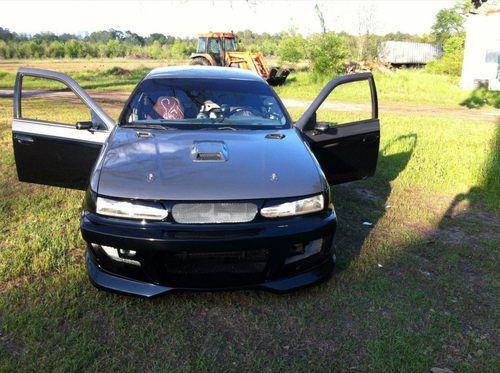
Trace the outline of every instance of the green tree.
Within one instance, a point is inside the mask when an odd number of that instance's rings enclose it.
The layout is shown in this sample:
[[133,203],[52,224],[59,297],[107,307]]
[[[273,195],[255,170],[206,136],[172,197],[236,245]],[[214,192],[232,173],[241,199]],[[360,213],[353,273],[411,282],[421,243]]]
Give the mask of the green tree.
[[10,52],[8,44],[3,40],[0,39],[0,57],[1,59],[5,59],[10,58]]
[[443,57],[438,61],[432,61],[427,64],[426,69],[427,71],[449,75],[460,76],[461,74],[464,52],[465,36],[463,33],[458,35],[449,37],[446,41],[443,48]]
[[344,64],[346,59],[350,57],[349,51],[346,47],[344,38],[334,33],[328,33],[321,35],[317,35],[312,38],[310,57],[313,72],[316,78],[329,77],[342,73],[344,70]]
[[124,57],[126,53],[126,49],[124,45],[118,40],[109,40],[106,44],[106,57]]
[[63,58],[65,54],[64,44],[58,40],[54,40],[49,44],[47,53],[48,57],[55,58]]
[[463,33],[464,27],[464,17],[461,13],[460,7],[456,6],[449,9],[444,9],[440,10],[436,16],[436,20],[432,28],[432,35],[435,42],[443,44],[451,37]]
[[39,42],[34,40],[32,40],[27,43],[28,56],[26,57],[31,58],[41,58],[45,56],[44,54],[45,50],[43,45]]
[[159,40],[155,40],[149,47],[149,56],[154,59],[160,59],[162,55],[162,46],[160,41]]
[[170,50],[172,57],[177,58],[185,58],[195,51],[196,47],[195,49],[194,43],[190,42],[191,41],[176,40],[173,45],[172,45]]
[[81,44],[79,40],[73,39],[69,39],[64,45],[64,56],[68,58],[76,58],[81,57],[83,53],[83,49]]
[[8,41],[13,39],[15,35],[11,32],[10,33],[9,29],[0,27],[0,40]]
[[296,63],[305,57],[305,53],[306,41],[301,35],[297,34],[287,34],[289,33],[283,35],[278,45],[277,49],[278,55],[282,62],[289,62]]

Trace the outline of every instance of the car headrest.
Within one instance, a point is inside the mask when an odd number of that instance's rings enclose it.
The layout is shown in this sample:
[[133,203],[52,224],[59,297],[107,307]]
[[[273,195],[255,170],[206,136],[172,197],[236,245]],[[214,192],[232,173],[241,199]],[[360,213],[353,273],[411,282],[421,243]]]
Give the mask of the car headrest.
[[153,107],[154,111],[162,118],[172,120],[184,119],[184,109],[180,101],[176,97],[168,96],[160,96],[156,101],[155,105]]

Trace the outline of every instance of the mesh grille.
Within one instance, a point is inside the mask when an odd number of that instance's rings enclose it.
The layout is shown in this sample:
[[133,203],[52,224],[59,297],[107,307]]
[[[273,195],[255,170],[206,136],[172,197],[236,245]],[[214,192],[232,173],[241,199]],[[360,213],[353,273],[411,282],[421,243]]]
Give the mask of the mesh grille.
[[180,252],[166,255],[165,264],[167,273],[172,274],[183,274],[187,275],[192,274],[229,273],[258,273],[264,271],[266,265],[269,257],[269,251],[266,249],[252,249],[254,250],[221,252],[200,252],[196,253],[190,252]]
[[172,215],[175,221],[179,223],[190,224],[229,223],[239,223],[252,221],[257,213],[257,206],[252,203],[194,203],[190,204],[177,204],[172,207]]

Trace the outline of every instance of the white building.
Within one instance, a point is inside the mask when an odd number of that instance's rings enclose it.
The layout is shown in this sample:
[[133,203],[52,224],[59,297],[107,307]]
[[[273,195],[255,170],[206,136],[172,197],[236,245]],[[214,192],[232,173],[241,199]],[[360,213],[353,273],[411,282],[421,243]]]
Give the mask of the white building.
[[470,90],[475,88],[480,84],[487,84],[490,90],[500,90],[500,9],[487,9],[481,14],[470,14],[466,22],[466,37],[464,57],[460,87]]

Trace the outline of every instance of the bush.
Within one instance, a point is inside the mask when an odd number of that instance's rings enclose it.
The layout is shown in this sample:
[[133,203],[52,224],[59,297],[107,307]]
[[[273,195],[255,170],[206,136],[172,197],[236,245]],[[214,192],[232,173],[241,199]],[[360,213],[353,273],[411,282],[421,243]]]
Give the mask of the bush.
[[305,58],[306,52],[306,42],[304,38],[300,35],[295,35],[285,34],[281,39],[278,45],[277,49],[279,57],[281,62],[287,62],[296,63]]
[[151,58],[156,59],[160,59],[162,56],[162,46],[160,41],[159,40],[155,40],[149,47],[148,49],[148,53]]
[[426,69],[428,72],[459,76],[461,75],[464,52],[465,37],[464,33],[459,35],[450,37],[445,43],[443,49],[443,55],[441,59],[437,61],[432,61],[427,64]]
[[10,54],[10,50],[8,45],[5,41],[1,40],[0,41],[0,58],[2,59],[6,59],[11,57]]
[[52,58],[63,58],[65,53],[64,46],[63,42],[57,41],[53,41],[49,44],[48,51],[48,56]]
[[346,46],[345,40],[341,37],[332,33],[327,33],[313,38],[310,47],[310,57],[313,74],[316,78],[331,77],[340,74],[344,72],[344,61],[351,56]]
[[64,53],[65,57],[70,58],[77,58],[82,56],[83,54],[83,49],[81,44],[78,40],[74,39],[69,39],[64,45]]
[[126,47],[120,41],[116,40],[109,40],[106,44],[106,57],[124,57],[126,54]]
[[172,46],[171,46],[170,50],[172,57],[177,58],[187,58],[190,54],[195,52],[196,49],[193,43],[186,41],[176,40]]

